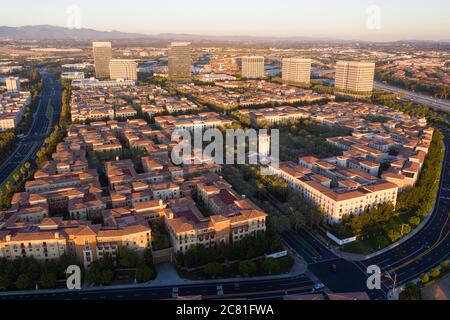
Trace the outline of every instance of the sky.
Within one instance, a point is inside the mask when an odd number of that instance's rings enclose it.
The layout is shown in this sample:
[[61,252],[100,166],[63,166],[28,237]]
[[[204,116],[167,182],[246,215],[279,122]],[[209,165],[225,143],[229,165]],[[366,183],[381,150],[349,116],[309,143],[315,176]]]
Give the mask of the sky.
[[289,37],[293,36],[334,38],[352,40],[386,41],[416,39],[421,40],[450,40],[450,1],[446,0],[38,0],[2,1],[0,13],[0,25],[11,26],[36,25],[45,24],[61,26],[74,26],[105,31],[114,30],[147,34],[174,33],[185,33],[201,35],[229,35],[272,36]]

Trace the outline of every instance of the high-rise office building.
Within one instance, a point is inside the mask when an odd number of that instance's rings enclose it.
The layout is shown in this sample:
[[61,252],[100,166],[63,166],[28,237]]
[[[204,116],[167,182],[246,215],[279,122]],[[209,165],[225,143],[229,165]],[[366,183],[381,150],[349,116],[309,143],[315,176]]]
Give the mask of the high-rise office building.
[[336,88],[356,92],[372,92],[374,85],[375,63],[360,62],[344,61],[338,61],[336,65],[336,71],[335,84]]
[[20,80],[18,77],[10,77],[6,78],[6,85],[7,91],[12,92],[19,92],[21,91],[21,87]]
[[173,42],[170,46],[168,51],[169,63],[169,80],[175,81],[190,80],[192,75],[192,48],[190,43],[186,42]]
[[111,42],[93,42],[93,49],[95,69],[96,77],[99,78],[110,78],[110,61],[112,58],[112,47]]
[[293,82],[298,83],[309,84],[311,77],[311,59],[297,58],[285,58],[282,62],[282,79],[287,82]]
[[243,78],[256,79],[265,77],[264,61],[265,61],[263,56],[246,56],[241,58],[242,62],[242,68],[241,72]]
[[113,80],[121,79],[126,80],[132,80],[137,81],[137,63],[135,60],[127,59],[111,59],[110,64],[110,78]]

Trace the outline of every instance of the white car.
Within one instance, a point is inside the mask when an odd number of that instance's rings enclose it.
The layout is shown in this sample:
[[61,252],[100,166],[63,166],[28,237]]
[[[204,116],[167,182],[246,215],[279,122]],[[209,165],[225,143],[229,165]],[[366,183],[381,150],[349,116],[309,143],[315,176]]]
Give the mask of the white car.
[[319,283],[314,286],[314,290],[320,290],[324,288],[325,287],[324,284],[320,283]]

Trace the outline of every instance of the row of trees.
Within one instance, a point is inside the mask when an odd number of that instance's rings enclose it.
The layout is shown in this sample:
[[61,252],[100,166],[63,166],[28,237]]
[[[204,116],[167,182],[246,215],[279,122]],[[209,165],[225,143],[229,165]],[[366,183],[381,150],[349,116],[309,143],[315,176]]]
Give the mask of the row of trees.
[[134,275],[134,280],[139,283],[147,282],[155,278],[156,274],[153,264],[153,260],[151,250],[147,249],[141,254],[138,253],[126,247],[119,247],[116,260],[109,256],[107,256],[94,262],[85,273],[85,280],[89,283],[97,285],[108,285],[112,283],[116,277],[117,273],[119,269],[129,269],[135,272]]
[[439,84],[439,81],[436,81],[436,84],[430,84],[424,83],[418,80],[412,80],[393,76],[391,72],[387,71],[383,71],[376,74],[376,78],[381,81],[385,81],[393,85],[401,87],[414,92],[417,91],[429,94],[438,97],[442,99],[447,99],[449,95],[450,91],[450,86],[443,84]]
[[[65,282],[66,277],[65,272],[68,266],[78,264],[73,258],[64,254],[57,260],[51,260],[42,262],[30,257],[19,258],[12,261],[4,259],[0,259],[0,290],[7,290],[15,288],[22,290],[32,289],[37,285],[44,288],[54,288],[58,286],[58,281]],[[142,253],[138,253],[126,247],[119,247],[116,259],[108,256],[96,261],[84,272],[84,280],[90,283],[98,285],[106,285],[111,284],[114,280],[119,269],[129,269],[134,272],[135,281],[140,283],[149,281],[155,278],[155,272],[151,250],[147,249]]]
[[247,260],[263,256],[266,254],[282,250],[282,243],[280,238],[272,232],[268,231],[269,232],[260,232],[253,236],[247,236],[239,241],[227,244],[223,243],[217,245],[213,247],[207,248],[201,245],[191,247],[186,253],[178,252],[176,257],[176,261],[179,266],[187,268],[197,268],[214,262],[223,263],[228,261]]
[[411,232],[429,213],[434,202],[442,166],[443,154],[442,146],[443,136],[440,131],[436,131],[433,138],[428,155],[419,178],[415,186],[398,195],[396,208],[390,203],[382,204],[371,210],[364,212],[357,216],[352,215],[344,217],[343,223],[334,226],[334,232],[338,235],[345,233],[347,235],[349,230],[361,239],[376,238],[380,246],[386,245],[391,242],[395,242],[405,235]]
[[61,80],[61,84],[63,89],[62,97],[62,101],[61,112],[59,122],[53,129],[52,133],[45,139],[45,144],[38,152],[36,156],[36,163],[39,168],[44,162],[51,160],[51,155],[55,152],[57,146],[63,139],[66,135],[68,126],[71,124],[70,101],[71,93],[71,88],[69,80]]
[[[244,260],[239,262],[238,267],[238,271],[241,276],[247,277],[252,276],[258,273],[264,273],[270,275],[275,274],[279,272],[281,268],[280,262],[273,258],[268,258],[260,262],[256,262],[249,260]],[[216,262],[211,262],[206,265],[203,270],[204,273],[211,278],[215,279],[215,278],[224,274],[224,268],[223,264]]]
[[[26,107],[23,118],[16,128],[0,133],[0,163],[6,160],[13,153],[16,148],[18,134],[26,134],[31,127],[33,120],[33,115],[37,108],[38,104],[39,94],[43,87],[43,80],[40,74],[35,70],[33,69],[22,75],[22,77],[29,79],[28,83],[24,86],[23,90],[30,90],[32,98],[30,105]],[[3,186],[0,186],[0,209],[4,209],[9,208],[11,200],[13,194],[21,190],[23,182],[32,174],[30,162],[26,162],[13,174],[12,179],[5,182]]]
[[69,265],[77,264],[70,256],[63,255],[59,260],[52,260],[42,263],[33,258],[29,257],[18,258],[13,261],[10,261],[3,258],[0,259],[0,290],[7,290],[15,287],[16,288],[22,290],[30,289],[38,285],[44,288],[53,288],[57,286],[58,279],[65,279],[65,271]]

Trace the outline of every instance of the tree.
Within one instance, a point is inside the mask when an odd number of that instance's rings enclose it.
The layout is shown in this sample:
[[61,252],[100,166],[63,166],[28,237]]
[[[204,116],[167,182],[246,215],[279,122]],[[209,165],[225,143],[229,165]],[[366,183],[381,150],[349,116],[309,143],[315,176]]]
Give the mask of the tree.
[[420,288],[417,284],[413,283],[408,283],[407,285],[406,283],[405,289],[400,293],[399,298],[401,300],[421,300],[421,292]]
[[16,286],[18,289],[22,289],[22,290],[30,288],[31,284],[31,277],[27,274],[20,274],[16,281]]
[[276,259],[272,258],[267,258],[269,259],[264,260],[262,264],[262,267],[265,272],[270,275],[271,275],[279,271],[280,269],[280,264]]
[[215,278],[223,273],[223,267],[220,263],[214,262],[210,263],[209,263],[205,266],[204,271],[207,275],[214,279]]
[[55,274],[51,273],[45,273],[41,275],[40,279],[41,285],[45,288],[54,288],[56,285],[57,280],[57,276]]
[[1,274],[0,277],[0,290],[7,290],[9,288],[10,284],[10,280],[6,274]]
[[429,276],[426,274],[421,274],[419,277],[419,278],[421,281],[421,282],[425,284],[425,283],[429,282]]
[[430,274],[431,274],[432,277],[435,278],[439,277],[441,273],[440,270],[435,268],[436,269],[432,269]]
[[155,275],[154,269],[151,267],[147,265],[142,265],[138,267],[136,271],[136,281],[140,283],[147,282],[153,279],[154,279]]
[[117,260],[120,267],[129,268],[131,268],[136,267],[137,263],[137,257],[135,252],[127,247],[122,246],[118,248],[118,251]]
[[256,271],[256,265],[254,262],[247,260],[243,261],[242,260],[239,264],[239,273],[244,276],[247,277],[255,273]]
[[415,217],[411,217],[409,221],[411,225],[415,227],[419,225],[421,221],[420,217],[414,216]]
[[111,270],[103,270],[101,273],[101,284],[103,285],[107,285],[111,283],[114,279],[114,272]]
[[388,232],[388,236],[392,243],[395,242],[401,238],[401,236],[400,232],[393,230],[389,230]]

